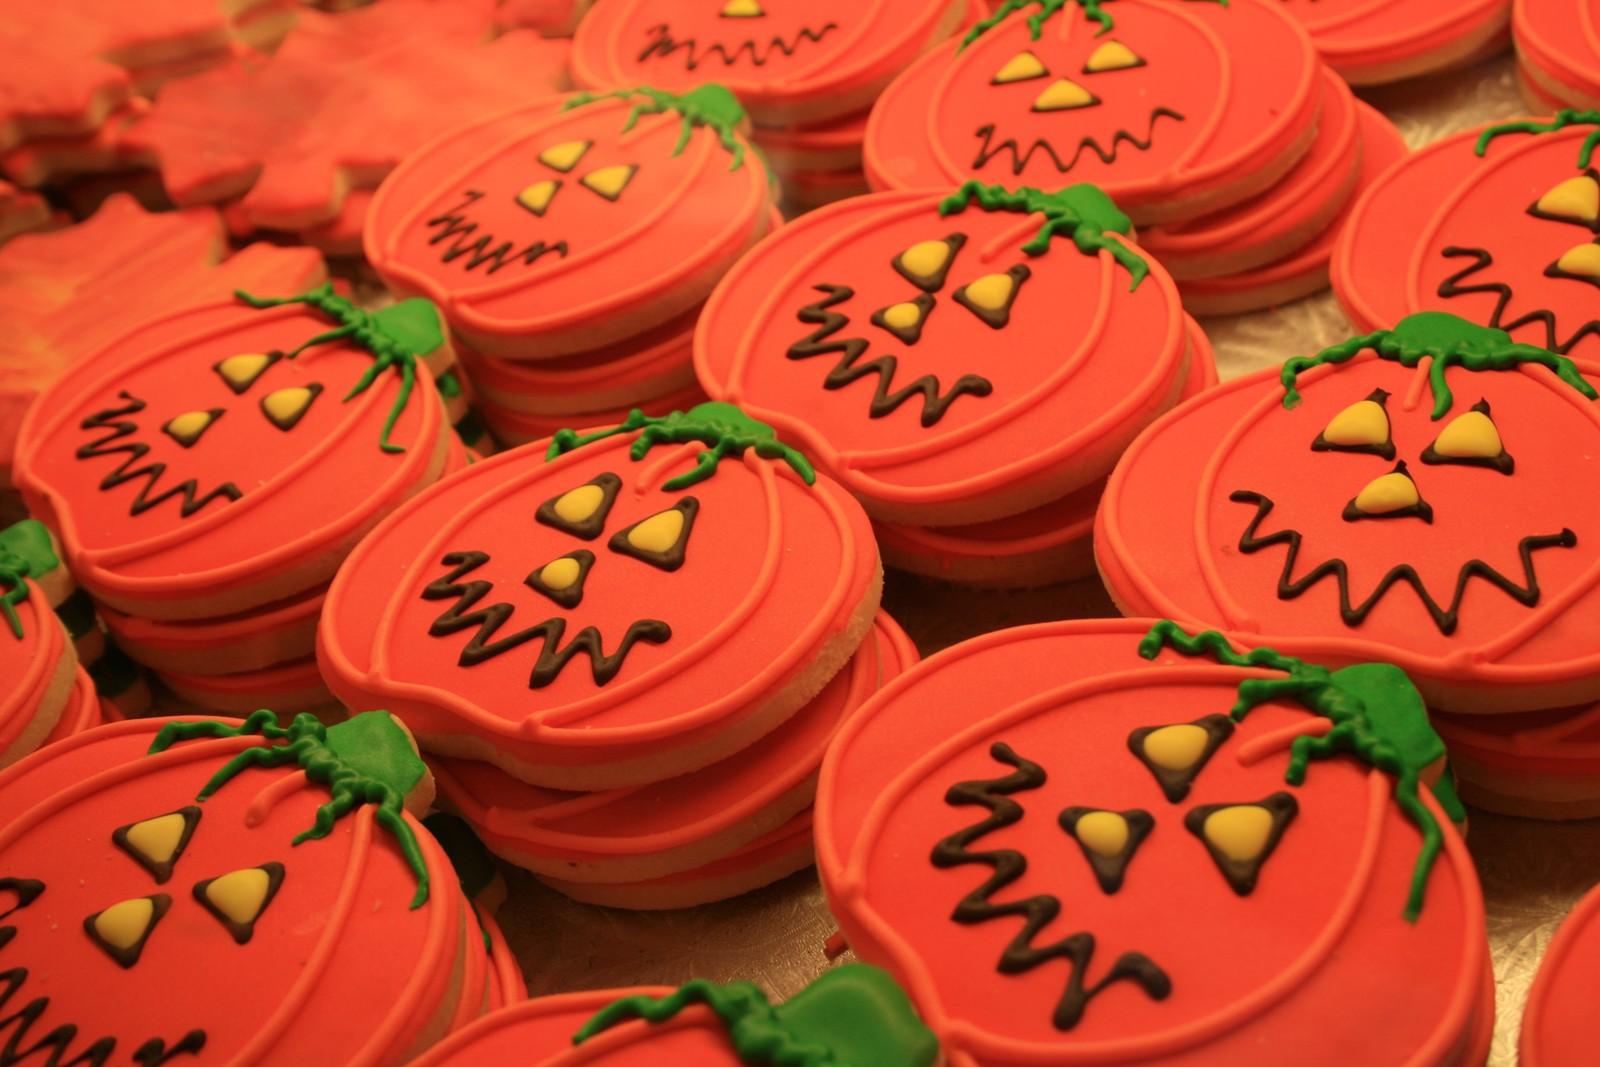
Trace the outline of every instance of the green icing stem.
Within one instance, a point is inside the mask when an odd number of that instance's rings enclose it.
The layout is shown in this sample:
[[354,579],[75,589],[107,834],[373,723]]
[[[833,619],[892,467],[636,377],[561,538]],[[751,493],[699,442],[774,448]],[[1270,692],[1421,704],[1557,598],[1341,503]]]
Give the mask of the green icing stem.
[[681,117],[681,131],[671,155],[680,155],[686,148],[695,127],[708,127],[716,133],[722,147],[733,155],[729,170],[737,170],[744,163],[745,145],[735,137],[735,130],[747,115],[734,95],[723,86],[713,83],[700,86],[683,94],[673,94],[645,86],[602,93],[579,92],[564,104],[562,110],[568,110],[606,99],[644,98],[634,102],[622,127],[624,134],[632,129],[641,117],[673,111]]
[[[1600,125],[1600,111],[1588,110],[1561,109],[1548,121],[1528,120],[1498,124],[1487,128],[1480,135],[1475,146],[1475,153],[1481,157],[1485,154],[1489,145],[1495,138],[1510,133],[1536,134],[1557,131],[1573,125]],[[1588,168],[1595,149],[1600,143],[1600,128],[1588,134],[1582,143],[1577,165],[1579,169]]]
[[917,1017],[904,993],[884,970],[866,964],[852,964],[831,969],[785,1004],[773,1007],[760,989],[747,981],[721,985],[697,978],[663,998],[639,995],[622,998],[599,1011],[572,1039],[576,1046],[618,1023],[639,1019],[654,1023],[668,1021],[690,1005],[705,1004],[722,1022],[742,1064],[781,1067],[929,1067],[938,1059],[938,1042]]
[[1021,248],[1030,257],[1047,253],[1052,237],[1070,236],[1077,249],[1085,255],[1094,255],[1100,250],[1106,250],[1133,275],[1130,291],[1136,290],[1150,271],[1147,262],[1128,245],[1107,238],[1108,232],[1128,236],[1132,231],[1131,221],[1100,188],[1088,183],[1078,183],[1051,194],[1029,186],[1015,189],[970,180],[960,186],[956,193],[940,202],[939,213],[944,217],[964,211],[974,202],[985,212],[1004,211],[1023,214],[1040,213],[1046,219],[1037,236]]
[[60,561],[55,553],[48,529],[36,520],[22,520],[0,531],[0,586],[6,587],[4,593],[0,593],[0,608],[14,637],[21,640],[24,632],[16,606],[28,598],[27,577],[39,578],[60,566]]
[[347,338],[369,350],[377,358],[344,398],[347,403],[370,387],[381,373],[397,366],[401,375],[401,390],[384,423],[379,448],[392,454],[406,451],[403,447],[390,443],[390,435],[415,386],[416,359],[444,345],[444,339],[437,311],[431,303],[419,298],[409,299],[370,313],[334,293],[331,282],[308,292],[285,298],[258,298],[242,290],[235,290],[235,296],[253,308],[262,309],[297,303],[319,310],[341,324],[336,328],[313,337],[284,355],[291,360],[311,346]]
[[[1039,10],[1029,15],[1026,20],[1033,40],[1041,38],[1045,21],[1074,3],[1083,8],[1086,17],[1100,25],[1094,36],[1102,36],[1114,28],[1114,20],[1102,7],[1103,0],[1004,0],[992,15],[976,23],[962,40],[956,51],[961,51],[1014,12],[1037,5]],[[1229,0],[1211,0],[1227,8]]]
[[733,404],[707,401],[684,412],[673,412],[661,417],[649,417],[634,408],[620,426],[581,436],[570,428],[557,430],[546,453],[548,460],[598,440],[642,429],[629,451],[632,459],[640,462],[657,444],[679,444],[697,441],[713,447],[698,454],[695,468],[664,483],[665,490],[673,491],[703,482],[714,475],[721,459],[753,449],[759,458],[785,461],[809,486],[815,483],[815,472],[807,460],[793,449],[778,442],[773,428],[749,417]]
[[[1414,923],[1423,907],[1428,876],[1444,843],[1440,826],[1418,797],[1422,771],[1445,757],[1445,745],[1430,725],[1422,698],[1402,670],[1388,663],[1361,664],[1333,671],[1260,647],[1240,656],[1219,632],[1209,631],[1190,636],[1174,622],[1165,619],[1154,624],[1137,649],[1142,658],[1154,659],[1165,646],[1185,656],[1208,655],[1228,666],[1265,668],[1286,673],[1289,677],[1242,680],[1230,715],[1239,722],[1255,707],[1278,698],[1290,698],[1335,724],[1321,737],[1301,736],[1294,740],[1285,780],[1294,786],[1304,783],[1309,762],[1346,752],[1396,779],[1394,799],[1423,835],[1403,916]],[[1453,821],[1464,818],[1452,786],[1436,792]]]
[[246,768],[298,764],[310,780],[330,787],[331,799],[318,808],[313,826],[293,838],[292,845],[328,836],[338,819],[366,804],[376,804],[375,820],[395,836],[419,883],[409,907],[418,909],[429,896],[429,875],[416,837],[404,818],[404,799],[427,772],[405,732],[387,711],[367,711],[329,728],[308,713],[298,714],[287,729],[278,726],[276,713],[262,708],[239,723],[208,721],[169,723],[159,731],[148,752],[160,753],[176,742],[204,738],[225,738],[258,735],[269,741],[287,740],[285,745],[265,745],[244,749],[222,767],[201,789],[196,799],[204,801]]
[[1529,362],[1546,367],[1588,399],[1597,399],[1596,390],[1582,376],[1571,359],[1541,347],[1513,342],[1506,331],[1474,324],[1445,312],[1419,312],[1403,318],[1393,330],[1380,330],[1331,346],[1314,356],[1293,358],[1284,363],[1279,376],[1285,390],[1283,406],[1291,409],[1302,400],[1296,387],[1299,374],[1318,365],[1343,363],[1365,349],[1372,348],[1381,358],[1394,361],[1407,368],[1416,367],[1423,358],[1430,357],[1429,382],[1435,401],[1431,417],[1436,421],[1448,412],[1454,400],[1445,378],[1447,366],[1460,366],[1470,371],[1509,371]]

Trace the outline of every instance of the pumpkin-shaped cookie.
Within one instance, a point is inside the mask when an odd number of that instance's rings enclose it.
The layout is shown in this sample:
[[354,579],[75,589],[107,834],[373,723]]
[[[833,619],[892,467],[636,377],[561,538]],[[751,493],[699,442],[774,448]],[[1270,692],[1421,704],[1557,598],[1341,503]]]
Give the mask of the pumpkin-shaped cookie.
[[1469,854],[1447,822],[1461,815],[1420,697],[1396,668],[1372,664],[1333,672],[1262,649],[1238,654],[1216,632],[1191,639],[1168,622],[1092,620],[1024,627],[984,635],[936,654],[884,689],[847,723],[825,761],[817,802],[818,863],[831,908],[856,955],[891,971],[943,1045],[948,1062],[976,1067],[1104,1063],[1196,1067],[1371,1063],[1479,1067],[1485,1058],[1493,1022],[1493,989],[1480,893]]
[[708,404],[660,419],[638,418],[584,438],[565,430],[549,445],[509,450],[442,481],[398,510],[354,551],[329,590],[319,635],[319,660],[331,690],[351,707],[380,700],[404,717],[426,750],[493,762],[523,780],[556,788],[600,789],[658,780],[710,764],[753,742],[801,708],[845,663],[870,628],[880,585],[878,561],[866,516],[840,486],[819,476],[763,427],[726,405]]

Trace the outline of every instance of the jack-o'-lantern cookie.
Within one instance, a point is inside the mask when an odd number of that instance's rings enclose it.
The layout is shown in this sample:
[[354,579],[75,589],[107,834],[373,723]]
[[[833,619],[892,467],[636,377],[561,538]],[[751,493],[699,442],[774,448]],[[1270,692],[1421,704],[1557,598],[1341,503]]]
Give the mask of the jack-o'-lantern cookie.
[[547,359],[596,349],[663,324],[701,303],[726,268],[774,225],[773,190],[769,175],[738,129],[745,118],[737,100],[720,86],[706,85],[680,96],[648,89],[556,97],[489,116],[445,135],[411,157],[390,176],[373,199],[364,236],[367,258],[395,292],[434,299],[464,344],[483,354],[510,359]]
[[855,954],[893,974],[944,1046],[947,1062],[975,1067],[1109,1063],[1171,1067],[1331,1067],[1351,1063],[1481,1067],[1492,1032],[1494,998],[1481,895],[1470,856],[1450,824],[1462,814],[1420,696],[1396,667],[1373,663],[1332,671],[1261,648],[1239,654],[1216,632],[1192,638],[1165,621],[1089,620],[1017,628],[984,635],[934,655],[883,690],[846,723],[825,761],[817,803],[818,864],[832,911]]
[[644,84],[679,93],[714,81],[735,93],[759,124],[773,126],[819,122],[867,109],[882,88],[912,60],[951,34],[965,14],[968,0],[886,0],[872,5],[816,0],[606,0],[588,13],[573,36],[572,75],[580,87],[602,91]]
[[1472,0],[1468,4],[1450,0],[1398,0],[1377,4],[1361,0],[1281,0],[1284,10],[1306,27],[1322,59],[1348,83],[1363,86],[1391,82],[1458,67],[1504,50],[1511,17],[1511,0]]
[[916,62],[885,90],[871,112],[864,149],[865,168],[874,188],[929,188],[975,179],[1000,185],[1056,188],[1074,181],[1102,186],[1139,224],[1193,217],[1234,204],[1271,186],[1307,151],[1315,132],[1322,90],[1319,60],[1304,30],[1274,4],[1152,0],[1008,0],[990,18]]
[[432,784],[403,727],[385,712],[368,712],[326,729],[306,715],[284,729],[263,710],[242,724],[154,718],[109,724],[51,746],[0,773],[0,954],[16,1009],[0,1026],[7,1049],[45,1049],[51,1061],[222,1064],[403,1064],[483,1008],[481,995],[458,1020],[463,990],[483,987],[484,947],[445,855],[410,813],[427,804]]
[[1594,7],[1578,0],[1516,0],[1513,6],[1512,29],[1518,60],[1518,70],[1530,95],[1549,106],[1536,109],[1550,112],[1562,108],[1600,108],[1600,39]]
[[1014,514],[1062,496],[1107,474],[1124,444],[1180,394],[1187,351],[1185,319],[1171,278],[1125,239],[1130,222],[1098,188],[1082,184],[1051,194],[1027,188],[1013,192],[971,181],[952,196],[899,191],[854,198],[802,217],[748,254],[717,288],[700,319],[695,342],[697,372],[708,393],[771,423],[859,497],[875,518],[925,525],[979,521]]
[[1443,311],[1509,332],[1513,339],[1577,357],[1600,359],[1600,322],[1595,290],[1600,286],[1600,180],[1594,156],[1600,113],[1561,112],[1553,119],[1505,123],[1462,133],[1423,148],[1383,175],[1358,201],[1341,233],[1332,264],[1332,279],[1341,305],[1359,330],[1389,328],[1414,311]]
[[1095,551],[1106,586],[1125,613],[1163,616],[1249,634],[1259,642],[1329,663],[1382,660],[1400,664],[1437,707],[1473,712],[1512,711],[1575,704],[1600,697],[1600,655],[1589,635],[1600,620],[1600,499],[1573,488],[1591,483],[1600,459],[1600,405],[1590,381],[1600,370],[1439,312],[1408,316],[1396,329],[1357,337],[1318,354],[1224,384],[1152,425],[1128,450],[1109,481],[1096,522]]
[[418,359],[449,354],[436,312],[421,300],[366,313],[325,287],[299,297],[277,300],[239,299],[168,314],[122,336],[48,389],[30,409],[19,435],[15,477],[30,510],[57,533],[73,573],[93,597],[125,612],[155,618],[212,618],[280,600],[328,580],[345,552],[387,511],[444,471],[453,438],[431,376]]
[[1600,1042],[1600,1017],[1594,1010],[1594,991],[1600,987],[1600,888],[1589,892],[1563,921],[1540,964],[1524,1008],[1518,1047],[1518,1060],[1521,1067],[1580,1067],[1593,1061],[1595,1049]]
[[916,1017],[902,990],[879,968],[852,963],[829,970],[789,1000],[774,1007],[759,988],[745,981],[722,986],[699,978],[676,990],[664,987],[602,990],[541,997],[482,1019],[431,1050],[414,1067],[548,1067],[580,1063],[603,1067],[654,1067],[661,1064],[693,1064],[697,1067],[738,1067],[742,1064],[846,1064],[876,1067],[931,1067],[940,1062],[937,1042]]
[[329,589],[318,637],[319,661],[331,690],[350,707],[387,705],[403,715],[426,751],[492,762],[522,780],[555,788],[592,790],[648,783],[706,766],[747,746],[792,716],[838,672],[868,632],[880,592],[879,562],[866,516],[846,491],[777,441],[772,430],[726,404],[707,404],[657,419],[636,414],[620,426],[582,436],[564,430],[549,443],[506,451],[438,483],[396,511],[354,550]]

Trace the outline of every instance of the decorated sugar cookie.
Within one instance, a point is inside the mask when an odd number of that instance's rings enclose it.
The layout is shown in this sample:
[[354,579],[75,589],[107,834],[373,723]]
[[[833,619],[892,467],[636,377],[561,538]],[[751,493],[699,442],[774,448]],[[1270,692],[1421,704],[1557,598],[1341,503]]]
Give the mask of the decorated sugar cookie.
[[1600,889],[1590,891],[1562,923],[1541,962],[1524,1007],[1518,1047],[1519,1063],[1524,1067],[1578,1067],[1591,1061],[1600,1036],[1600,1022],[1593,1009],[1593,991],[1600,986]]
[[1152,614],[1249,633],[1262,643],[1328,661],[1385,660],[1403,666],[1432,703],[1449,710],[1510,711],[1575,703],[1600,696],[1600,664],[1585,634],[1600,621],[1600,502],[1571,488],[1588,483],[1600,454],[1582,444],[1600,432],[1600,404],[1590,380],[1600,369],[1432,311],[1407,317],[1392,331],[1380,331],[1226,384],[1154,424],[1129,448],[1110,480],[1096,521],[1095,548],[1103,579],[1125,614]]
[[879,92],[906,64],[949,35],[963,18],[968,0],[889,0],[868,6],[823,0],[608,0],[586,15],[573,38],[572,75],[580,87],[605,91],[645,84],[677,93],[713,82],[732,90],[763,126],[815,123],[867,109]]
[[1463,133],[1428,146],[1385,174],[1358,202],[1340,235],[1331,270],[1341,305],[1360,330],[1390,327],[1412,311],[1438,310],[1509,332],[1514,340],[1582,358],[1600,358],[1600,320],[1595,297],[1600,281],[1600,176],[1594,156],[1600,113],[1562,112],[1554,119],[1499,124]]
[[1083,184],[1050,195],[1032,188],[1013,192],[972,182],[952,195],[900,192],[859,197],[802,217],[744,258],[708,301],[696,335],[696,371],[711,396],[739,404],[773,425],[858,496],[875,518],[922,524],[972,522],[1014,513],[1059,497],[1107,473],[1125,442],[1178,396],[1186,351],[1184,319],[1173,284],[1164,271],[1124,239],[1130,222],[1101,191]]
[[28,505],[61,538],[71,570],[92,595],[123,611],[155,618],[210,618],[279,600],[327,580],[348,548],[388,509],[436,478],[444,468],[450,434],[431,376],[417,360],[448,351],[435,310],[419,300],[368,314],[325,288],[284,300],[237,299],[166,315],[120,338],[53,387],[29,411],[19,435],[15,477]]
[[432,787],[404,729],[385,712],[368,712],[326,729],[307,716],[282,729],[267,710],[241,724],[161,719],[114,723],[52,745],[0,774],[0,953],[18,1009],[0,1023],[0,1048],[48,1048],[62,1062],[225,1064],[247,1057],[262,1065],[316,1062],[375,1065],[404,1063],[446,1033],[457,1014],[463,987],[483,984],[467,970],[485,966],[483,949],[447,859],[409,811],[426,805]]
[[73,720],[82,705],[77,689],[82,677],[72,640],[52,608],[52,592],[72,587],[45,527],[31,519],[0,530],[0,767],[7,766],[55,737],[63,719]]
[[1283,0],[1283,9],[1305,26],[1324,61],[1351,85],[1375,85],[1450,69],[1503,51],[1512,9],[1511,0],[1477,0],[1464,4],[1448,0],[1399,0],[1378,5],[1361,0]]
[[1395,667],[1367,664],[1333,672],[1262,648],[1239,654],[1216,632],[1191,638],[1167,622],[1089,619],[992,632],[934,655],[881,692],[844,726],[825,763],[817,801],[818,860],[831,908],[857,957],[884,967],[905,987],[951,1063],[988,1067],[1052,1063],[1158,1064],[1167,1067],[1372,1063],[1480,1067],[1492,1036],[1493,992],[1480,892],[1470,857],[1448,823],[1461,815],[1420,697]]
[[606,990],[546,996],[489,1016],[436,1047],[416,1063],[418,1067],[530,1067],[580,1062],[598,1067],[640,1067],[669,1063],[725,1067],[761,1064],[858,1064],[876,1067],[933,1067],[940,1060],[936,1040],[916,1018],[902,991],[878,968],[855,963],[828,971],[788,1001],[774,1006],[760,989],[747,981],[723,985],[697,979],[676,990],[664,987]]
[[1519,74],[1526,79],[1533,95],[1547,101],[1550,112],[1564,107],[1583,108],[1600,108],[1600,39],[1596,33],[1596,16],[1591,6],[1571,0],[1516,0],[1513,6],[1513,35],[1519,62]]
[[374,197],[365,237],[367,257],[393,290],[432,298],[467,345],[488,356],[539,360],[591,350],[657,327],[699,304],[729,264],[774,225],[773,191],[767,171],[738,130],[745,118],[739,103],[721,86],[707,85],[678,96],[648,88],[547,99],[461,127],[407,160]]
[[867,635],[878,600],[879,566],[866,515],[844,490],[776,440],[772,430],[727,405],[707,404],[657,419],[637,414],[619,426],[500,453],[416,496],[364,540],[341,569],[327,595],[318,642],[318,660],[333,692],[352,708],[380,701],[402,713],[426,750],[491,762],[525,781],[555,788],[592,790],[642,784],[687,772],[725,758],[775,728],[817,694]]
[[925,188],[978,180],[999,185],[1055,189],[1075,181],[1097,183],[1140,223],[1192,217],[1233,204],[1266,188],[1285,173],[1312,143],[1321,92],[1319,61],[1305,32],[1273,4],[1226,4],[1196,0],[1008,0],[964,37],[946,42],[905,71],[886,89],[871,112],[865,144],[865,167],[874,188]]

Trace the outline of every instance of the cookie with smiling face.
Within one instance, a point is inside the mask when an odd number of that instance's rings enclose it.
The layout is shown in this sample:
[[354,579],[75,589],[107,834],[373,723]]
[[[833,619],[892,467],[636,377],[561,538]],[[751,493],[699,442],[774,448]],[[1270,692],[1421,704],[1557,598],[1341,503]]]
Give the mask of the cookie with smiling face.
[[1320,96],[1320,63],[1305,32],[1272,4],[1222,4],[1189,0],[1120,0],[1102,7],[1098,0],[1009,0],[973,31],[932,51],[894,80],[873,108],[865,143],[865,169],[874,188],[912,189],[952,185],[971,179],[1008,186],[1029,185],[1051,190],[1075,181],[1099,184],[1140,224],[1189,218],[1236,203],[1271,186],[1307,151],[1316,129]]
[[1473,712],[1514,711],[1582,703],[1600,696],[1600,668],[1587,635],[1600,620],[1600,502],[1573,487],[1590,483],[1600,451],[1600,407],[1593,384],[1600,366],[1513,341],[1504,333],[1438,313],[1421,313],[1381,331],[1225,384],[1156,422],[1129,448],[1109,482],[1096,520],[1095,551],[1103,579],[1125,614],[1156,614],[1250,633],[1262,642],[1334,663],[1382,659],[1403,666],[1436,707]]

